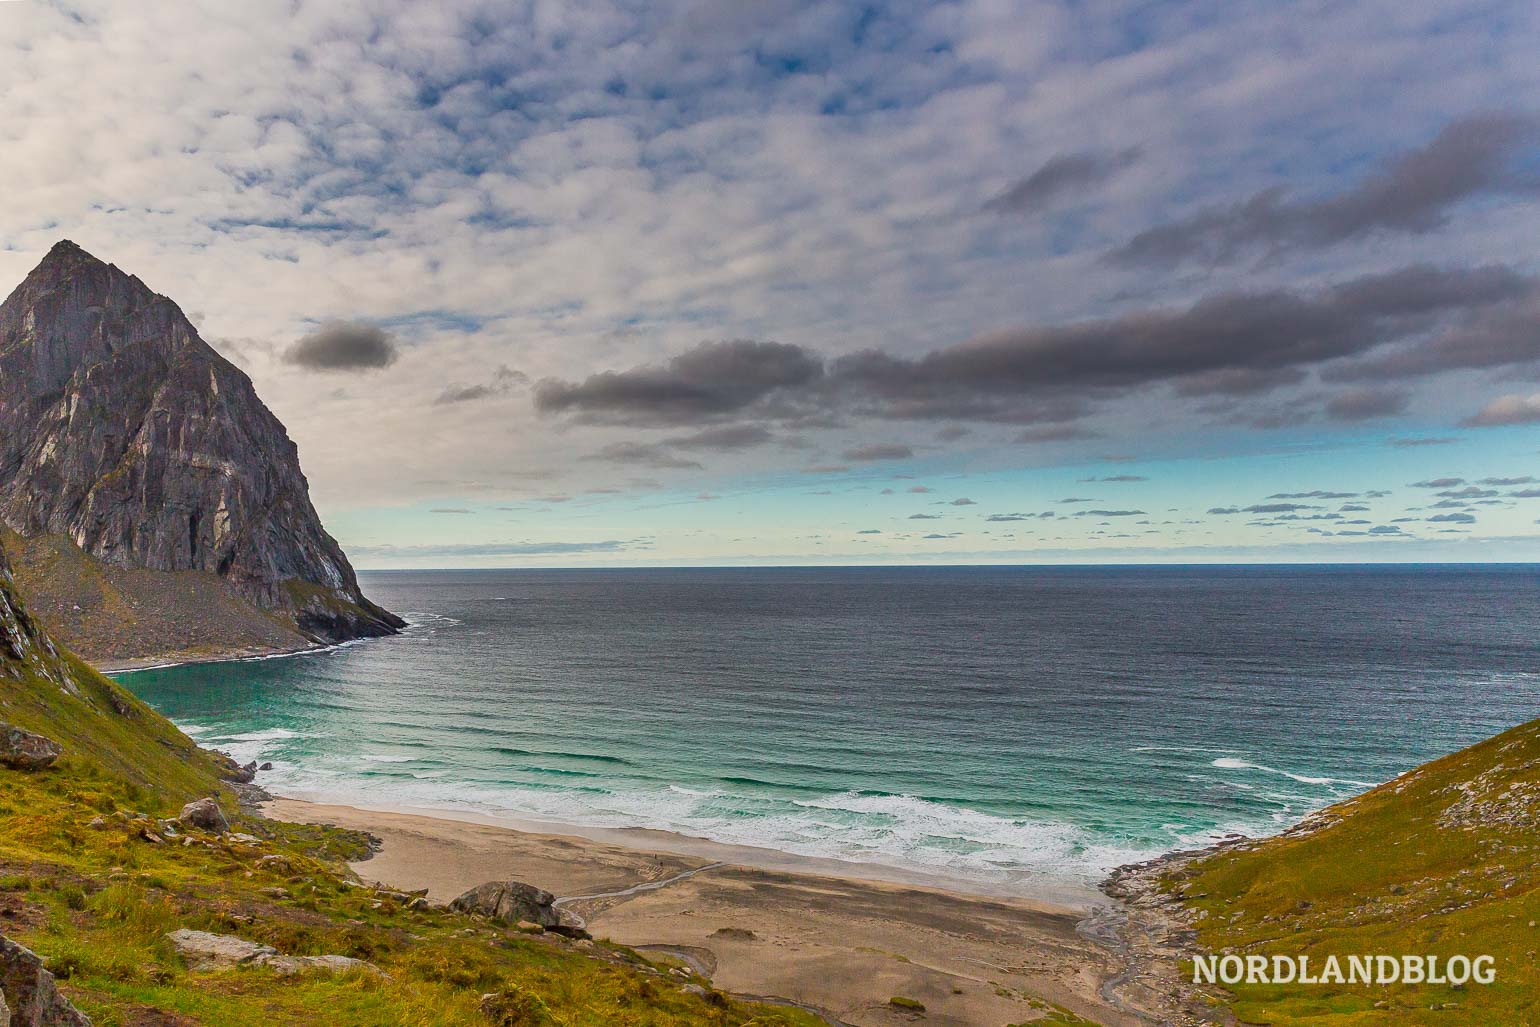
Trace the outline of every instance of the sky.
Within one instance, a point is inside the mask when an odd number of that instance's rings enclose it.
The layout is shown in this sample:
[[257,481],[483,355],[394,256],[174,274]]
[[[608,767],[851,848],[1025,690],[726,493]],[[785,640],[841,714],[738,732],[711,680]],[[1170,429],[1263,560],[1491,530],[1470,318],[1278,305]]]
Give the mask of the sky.
[[295,440],[321,517],[359,567],[687,564],[1540,560],[1540,7],[1528,2],[1057,2],[843,3],[788,0],[526,3],[434,2],[56,3],[0,1],[0,283],[18,283],[58,238],[69,238],[179,302],[207,341],[244,370]]

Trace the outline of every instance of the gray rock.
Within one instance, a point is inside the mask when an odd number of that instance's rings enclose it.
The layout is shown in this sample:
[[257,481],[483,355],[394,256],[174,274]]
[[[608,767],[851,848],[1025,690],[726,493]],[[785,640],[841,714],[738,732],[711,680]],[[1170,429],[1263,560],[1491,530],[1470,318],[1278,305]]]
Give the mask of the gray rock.
[[299,956],[284,955],[270,946],[234,936],[182,929],[166,935],[174,948],[193,971],[206,971],[239,966],[264,966],[283,976],[309,971],[343,973],[358,970],[382,977],[387,976],[377,967],[365,961],[339,955]]
[[10,724],[0,724],[0,764],[18,770],[33,771],[47,768],[63,753],[63,747],[51,739]]
[[560,915],[553,906],[555,899],[551,893],[521,882],[487,882],[462,894],[450,903],[450,909],[463,913],[481,915],[511,924],[527,921],[548,929],[562,927]]
[[223,835],[229,831],[229,825],[222,809],[216,800],[208,797],[185,804],[180,813],[178,819],[184,825]]
[[46,970],[40,957],[24,947],[4,937],[0,937],[0,989],[9,1008],[9,1023],[15,1027],[90,1027],[91,1021],[77,1010],[58,992],[53,975]]
[[395,633],[405,622],[364,598],[342,549],[324,530],[311,503],[296,448],[244,373],[209,347],[175,303],[68,241],[59,242],[0,306],[0,520],[24,535],[65,535],[91,555],[116,567],[210,572],[251,603],[277,614],[308,639],[329,642]]

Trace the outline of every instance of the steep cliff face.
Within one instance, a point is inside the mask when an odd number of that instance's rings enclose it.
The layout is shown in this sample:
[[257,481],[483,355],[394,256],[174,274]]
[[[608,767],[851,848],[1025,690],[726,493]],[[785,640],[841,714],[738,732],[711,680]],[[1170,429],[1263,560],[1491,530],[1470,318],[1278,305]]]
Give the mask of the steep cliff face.
[[308,640],[329,642],[392,633],[404,622],[364,598],[346,556],[318,522],[292,440],[257,396],[248,377],[205,344],[177,305],[133,277],[65,240],[57,245],[0,307],[0,520],[22,536],[65,536],[86,554],[112,567],[207,573]]

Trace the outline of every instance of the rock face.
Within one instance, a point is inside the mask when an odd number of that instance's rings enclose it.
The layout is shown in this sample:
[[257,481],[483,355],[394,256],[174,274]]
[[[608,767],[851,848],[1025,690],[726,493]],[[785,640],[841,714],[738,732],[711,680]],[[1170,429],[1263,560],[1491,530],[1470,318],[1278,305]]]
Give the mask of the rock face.
[[90,1027],[91,1021],[72,1006],[57,990],[53,975],[45,969],[40,957],[24,947],[0,936],[0,988],[9,1007],[9,1023],[16,1027]]
[[450,903],[450,909],[464,913],[481,915],[509,923],[527,921],[548,929],[562,927],[560,915],[553,906],[555,898],[551,893],[521,882],[509,881],[505,882],[489,882],[465,892]]
[[86,553],[113,567],[212,574],[252,605],[279,616],[307,640],[329,642],[394,633],[404,622],[364,598],[346,556],[319,524],[292,440],[257,396],[248,377],[207,345],[174,302],[66,240],[57,245],[0,307],[0,521],[24,536],[65,536]]
[[0,765],[18,770],[31,771],[43,769],[51,765],[63,751],[63,747],[51,739],[10,724],[0,723]]
[[50,638],[29,615],[19,600],[5,550],[0,546],[0,683],[7,679],[18,680],[25,674],[45,678],[71,694],[77,694],[78,689],[67,664]]

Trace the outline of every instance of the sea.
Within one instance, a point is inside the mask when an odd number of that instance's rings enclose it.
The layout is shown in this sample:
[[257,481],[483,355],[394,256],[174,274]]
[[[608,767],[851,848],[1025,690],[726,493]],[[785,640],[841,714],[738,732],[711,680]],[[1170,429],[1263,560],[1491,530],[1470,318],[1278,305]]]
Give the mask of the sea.
[[1274,834],[1320,808],[1540,714],[1540,567],[1434,566],[976,567],[474,570],[364,573],[366,594],[411,621],[402,635],[293,656],[162,668],[118,678],[203,744],[274,765],[259,781],[274,793],[313,800],[584,829],[634,828],[932,878],[995,893],[1046,895],[1066,885],[1090,887],[1113,867],[1233,834]]

